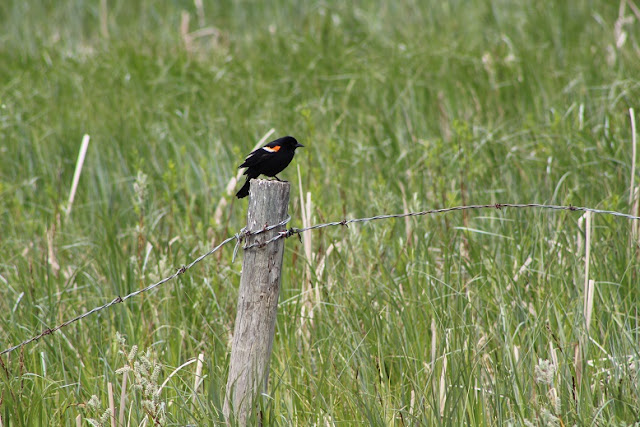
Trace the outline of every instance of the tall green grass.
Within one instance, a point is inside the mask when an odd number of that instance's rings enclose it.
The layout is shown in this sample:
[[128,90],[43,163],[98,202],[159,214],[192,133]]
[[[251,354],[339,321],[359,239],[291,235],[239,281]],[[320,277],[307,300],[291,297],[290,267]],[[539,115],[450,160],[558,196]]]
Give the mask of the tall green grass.
[[[472,203],[531,202],[580,205],[630,212],[631,136],[628,111],[640,98],[639,18],[626,6],[627,23],[617,26],[620,4],[604,1],[366,2],[221,2],[205,4],[202,16],[192,1],[107,1],[107,36],[101,32],[100,1],[20,1],[0,3],[0,308],[0,345],[3,349],[80,313],[163,278],[244,226],[246,204],[226,195],[225,189],[247,151],[270,129],[296,136],[305,146],[283,176],[291,181],[293,226],[300,226],[300,192],[311,192],[313,222]],[[631,424],[640,418],[637,242],[630,243],[630,221],[594,216],[589,277],[597,282],[593,316],[588,336],[583,312],[584,226],[578,213],[505,209],[394,220],[312,232],[312,259],[295,239],[288,239],[269,390],[260,403],[265,424],[480,425],[538,425]],[[107,382],[114,383],[118,402],[126,352],[135,344],[163,366],[157,382],[169,379],[160,396],[168,425],[220,423],[240,271],[229,246],[168,285],[87,318],[1,359],[0,412],[4,425],[73,425],[77,415],[98,420],[107,406]],[[92,137],[71,214],[65,211],[80,142],[85,132]],[[127,425],[137,425],[147,415],[132,375],[127,388]],[[205,353],[204,382],[193,396],[195,363],[169,374],[199,353]],[[321,299],[312,298],[313,320],[303,308],[310,298],[302,292],[307,264]],[[188,47],[180,28],[183,10],[190,18]],[[578,382],[575,346],[581,342],[582,381]],[[198,37],[199,19],[209,32]],[[115,340],[118,332],[127,338],[125,346]],[[228,202],[216,218],[221,197]],[[95,394],[98,406],[86,405]]]

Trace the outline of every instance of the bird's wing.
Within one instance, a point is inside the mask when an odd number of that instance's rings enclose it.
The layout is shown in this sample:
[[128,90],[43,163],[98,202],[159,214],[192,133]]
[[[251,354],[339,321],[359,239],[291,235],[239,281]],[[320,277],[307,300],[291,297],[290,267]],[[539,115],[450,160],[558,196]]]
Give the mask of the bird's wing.
[[238,168],[250,167],[254,166],[258,164],[273,155],[273,153],[277,151],[270,147],[262,147],[249,154],[243,163]]

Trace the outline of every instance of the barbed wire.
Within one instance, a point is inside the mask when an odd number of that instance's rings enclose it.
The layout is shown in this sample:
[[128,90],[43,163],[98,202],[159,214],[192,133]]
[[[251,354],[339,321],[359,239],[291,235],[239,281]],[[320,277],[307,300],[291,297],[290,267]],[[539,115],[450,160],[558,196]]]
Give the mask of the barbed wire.
[[[262,242],[256,242],[243,246],[244,251],[257,247],[261,248],[280,239],[302,234],[304,232],[334,226],[346,226],[350,224],[361,223],[385,219],[410,217],[469,210],[515,208],[537,208],[551,210],[577,211],[608,215],[634,220],[640,220],[640,216],[636,216],[619,212],[585,207],[537,204],[533,203],[524,204],[504,203],[493,203],[495,204],[469,205],[394,214],[389,214],[324,223],[302,228],[291,228],[280,231],[274,236]],[[277,224],[266,226],[261,229],[252,231],[245,228],[234,235],[229,237],[206,253],[193,260],[190,264],[184,265],[171,275],[146,287],[130,293],[123,297],[118,296],[111,301],[64,322],[52,328],[47,328],[35,336],[16,345],[3,350],[0,355],[4,355],[53,333],[75,322],[83,319],[97,312],[123,302],[142,293],[153,289],[185,273],[196,264],[216,252],[231,241],[236,240],[233,256],[234,260],[241,242],[249,236],[261,234],[285,226],[291,219],[290,215],[287,218]]]
[[636,220],[640,220],[640,216],[636,216],[615,211],[597,209],[585,207],[537,204],[532,203],[526,204],[500,203],[493,204],[473,205],[458,206],[446,208],[396,214],[387,214],[370,217],[345,220],[313,225],[308,227],[300,228],[290,228],[263,242],[258,242],[242,247],[246,250],[256,247],[262,247],[266,245],[282,238],[287,238],[307,231],[324,228],[332,226],[347,226],[351,224],[385,219],[409,217],[458,211],[490,208],[500,210],[504,208],[537,208],[553,210],[559,210],[589,212],[616,216]]
[[[292,219],[289,215],[286,219],[277,224],[266,226],[262,229],[255,231],[249,231],[244,228],[238,233],[226,239],[206,253],[200,256],[187,265],[181,267],[173,274],[157,282],[146,287],[130,293],[123,297],[118,296],[111,301],[66,321],[52,328],[47,328],[35,336],[16,345],[1,351],[0,355],[3,355],[38,340],[46,335],[50,335],[62,328],[102,310],[123,302],[144,292],[149,291],[181,275],[205,258],[216,252],[225,245],[234,240],[238,242],[242,241],[247,236],[260,234],[285,225]],[[237,249],[237,244],[234,253],[234,259]]]

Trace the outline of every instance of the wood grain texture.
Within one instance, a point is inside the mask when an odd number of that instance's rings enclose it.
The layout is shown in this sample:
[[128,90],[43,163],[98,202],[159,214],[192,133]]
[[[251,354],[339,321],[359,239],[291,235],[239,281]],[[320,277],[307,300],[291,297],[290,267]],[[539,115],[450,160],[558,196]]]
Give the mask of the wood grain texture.
[[[269,363],[274,336],[281,279],[281,272],[284,249],[284,239],[280,239],[263,247],[256,247],[246,250],[244,254],[235,325],[224,408],[225,418],[241,425],[246,425],[251,416],[256,396],[265,391],[268,383]],[[253,179],[251,183],[247,225],[247,231],[259,231],[267,226],[281,222],[287,217],[290,188],[290,184],[286,182],[259,180]],[[273,230],[253,236],[247,236],[246,244],[265,241],[286,228],[282,226]]]

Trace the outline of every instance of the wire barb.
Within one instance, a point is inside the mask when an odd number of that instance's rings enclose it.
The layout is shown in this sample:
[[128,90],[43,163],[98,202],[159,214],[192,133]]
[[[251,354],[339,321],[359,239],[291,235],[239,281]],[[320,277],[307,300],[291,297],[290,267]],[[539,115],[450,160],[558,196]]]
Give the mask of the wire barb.
[[[603,210],[585,207],[536,204],[493,203],[495,204],[457,206],[453,207],[395,214],[379,215],[365,218],[345,219],[341,221],[313,225],[305,228],[291,228],[277,232],[273,237],[263,242],[258,242],[242,247],[246,250],[256,247],[263,247],[280,239],[297,235],[300,239],[303,232],[334,226],[347,226],[354,223],[362,223],[377,220],[418,216],[468,210],[515,208],[535,208],[551,210],[560,210],[590,212],[598,214],[609,215],[634,220],[640,220],[640,216],[636,216],[615,211]],[[291,219],[291,215],[277,224],[266,226],[256,231],[249,231],[244,228],[234,235],[229,237],[206,253],[197,258],[189,264],[178,268],[176,272],[160,281],[122,297],[118,296],[111,301],[64,322],[53,328],[47,328],[35,336],[0,352],[0,355],[6,354],[23,347],[45,336],[50,335],[62,328],[102,310],[123,302],[144,292],[149,291],[185,273],[192,267],[230,242],[236,240],[232,261],[235,260],[236,254],[242,242],[248,236],[261,234],[286,225]]]
[[[286,232],[280,231],[273,237],[263,242],[255,242],[251,244],[243,246],[243,248],[245,251],[256,247],[261,248],[265,247],[266,245],[282,238],[286,238],[288,233],[284,230]],[[258,231],[248,231],[245,233],[249,236],[267,232],[279,227],[284,226],[291,220],[291,216],[289,215],[285,219],[278,223],[270,226],[266,226]]]

